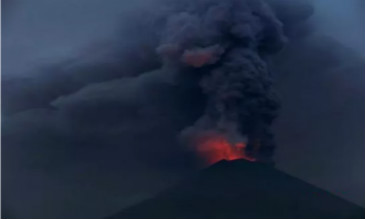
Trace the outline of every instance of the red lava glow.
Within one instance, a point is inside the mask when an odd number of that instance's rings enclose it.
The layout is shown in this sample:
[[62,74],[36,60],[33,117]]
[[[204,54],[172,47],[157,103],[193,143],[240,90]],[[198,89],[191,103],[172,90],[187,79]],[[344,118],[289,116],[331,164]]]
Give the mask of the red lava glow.
[[205,136],[198,139],[197,144],[197,148],[199,156],[201,156],[204,161],[204,163],[209,165],[217,162],[221,160],[226,160],[245,159],[251,161],[255,161],[255,158],[247,156],[244,151],[246,144],[243,142],[236,143],[231,145],[228,140],[224,136],[218,135],[210,136]]

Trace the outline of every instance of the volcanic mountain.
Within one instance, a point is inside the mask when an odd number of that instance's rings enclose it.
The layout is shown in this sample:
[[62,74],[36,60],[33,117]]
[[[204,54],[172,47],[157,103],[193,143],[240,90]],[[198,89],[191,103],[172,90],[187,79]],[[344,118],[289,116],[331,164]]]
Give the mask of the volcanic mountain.
[[280,171],[272,165],[256,162],[252,162],[240,159],[231,161],[223,160],[203,170],[190,179],[182,182],[178,185],[161,193],[153,198],[126,209],[109,218],[111,219],[134,218],[365,218],[365,210],[361,207],[349,202],[330,193]]

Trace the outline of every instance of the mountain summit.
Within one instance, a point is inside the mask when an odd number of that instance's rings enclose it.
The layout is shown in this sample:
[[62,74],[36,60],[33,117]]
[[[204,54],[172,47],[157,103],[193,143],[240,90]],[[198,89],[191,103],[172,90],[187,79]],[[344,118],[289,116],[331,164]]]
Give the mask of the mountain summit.
[[203,170],[191,179],[182,182],[178,185],[163,192],[153,198],[126,209],[109,218],[111,219],[134,218],[365,218],[365,210],[358,206],[319,188],[282,172],[271,165],[243,160],[239,160],[227,161],[223,160]]

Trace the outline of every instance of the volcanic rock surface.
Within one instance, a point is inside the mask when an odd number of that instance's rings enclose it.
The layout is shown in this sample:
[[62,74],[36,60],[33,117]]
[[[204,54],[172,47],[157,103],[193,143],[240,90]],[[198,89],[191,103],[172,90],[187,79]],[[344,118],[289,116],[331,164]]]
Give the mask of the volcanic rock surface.
[[227,161],[223,160],[203,170],[190,179],[182,182],[178,185],[163,192],[153,198],[126,209],[114,215],[109,219],[128,218],[365,218],[365,210],[362,208],[330,193],[289,175],[278,170],[272,165],[261,163],[242,160]]

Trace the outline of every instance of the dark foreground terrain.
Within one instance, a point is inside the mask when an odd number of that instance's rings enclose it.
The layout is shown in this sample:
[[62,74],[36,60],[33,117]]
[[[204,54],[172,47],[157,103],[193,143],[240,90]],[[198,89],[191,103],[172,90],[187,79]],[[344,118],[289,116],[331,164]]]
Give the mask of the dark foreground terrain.
[[267,164],[251,162],[243,160],[236,160],[232,161],[221,161],[202,171],[192,178],[152,198],[132,207],[125,209],[109,218],[111,219],[126,218],[365,218],[365,210],[358,206],[301,180],[284,173]]

